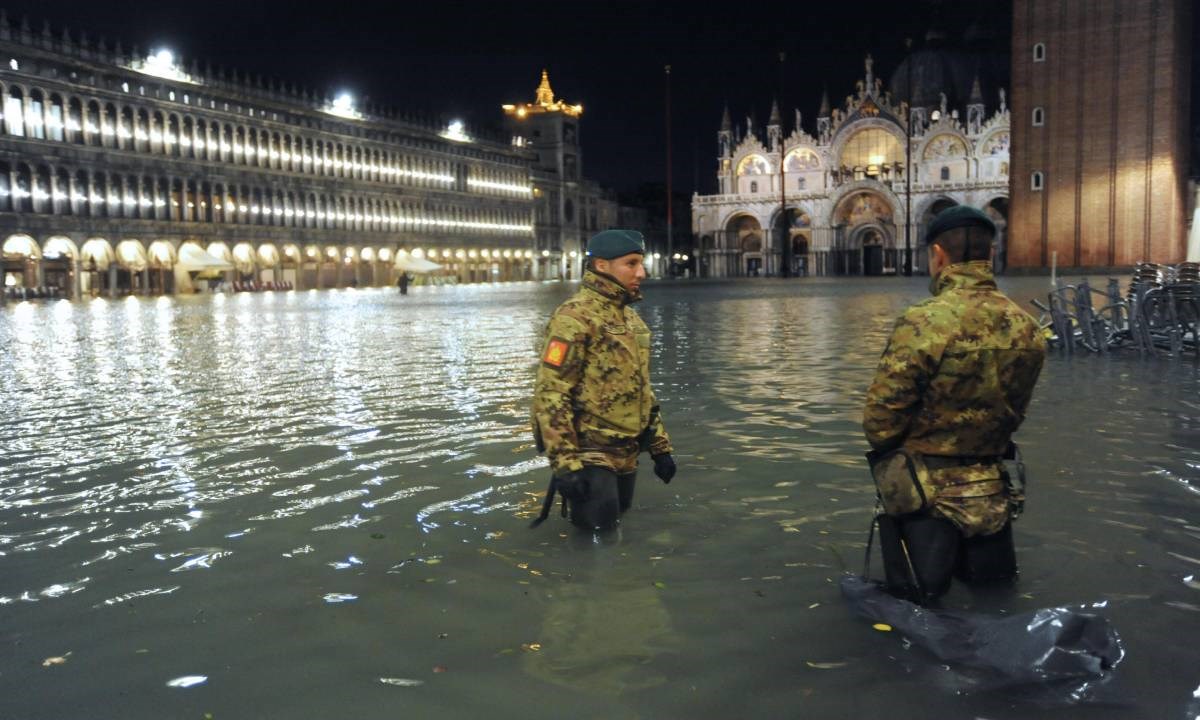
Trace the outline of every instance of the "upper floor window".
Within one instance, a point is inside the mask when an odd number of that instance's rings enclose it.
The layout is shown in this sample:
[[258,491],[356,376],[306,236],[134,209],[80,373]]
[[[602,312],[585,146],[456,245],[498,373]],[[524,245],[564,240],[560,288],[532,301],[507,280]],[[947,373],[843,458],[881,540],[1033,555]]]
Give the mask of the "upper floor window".
[[942,166],[940,170],[940,178],[942,181],[946,181],[950,180],[950,168],[946,166]]
[[750,184],[750,192],[753,193],[757,193],[758,191],[758,183],[753,181]]
[[1035,107],[1032,112],[1032,126],[1039,127],[1044,125],[1045,117],[1045,110],[1041,107]]
[[1033,47],[1033,62],[1044,62],[1046,58],[1046,48],[1044,43],[1036,43]]
[[1044,178],[1043,173],[1039,171],[1036,171],[1031,174],[1031,191],[1041,191],[1044,186]]

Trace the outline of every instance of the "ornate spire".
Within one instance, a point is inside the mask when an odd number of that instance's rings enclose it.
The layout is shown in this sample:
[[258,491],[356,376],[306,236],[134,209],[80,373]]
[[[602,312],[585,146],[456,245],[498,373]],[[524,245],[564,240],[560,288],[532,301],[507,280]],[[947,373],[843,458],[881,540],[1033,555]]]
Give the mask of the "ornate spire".
[[829,98],[827,88],[824,87],[820,107],[818,113],[818,117],[829,117],[831,113]]
[[977,71],[974,77],[969,99],[969,104],[981,104],[984,102],[978,73]]
[[732,127],[729,109],[727,103],[724,107],[722,117],[720,129],[722,131],[729,131]]
[[554,104],[554,95],[548,77],[548,71],[543,69],[541,80],[536,92],[536,97],[535,102],[540,105],[550,105]]
[[777,100],[773,99],[770,116],[768,120],[768,126],[777,126],[781,124],[781,116]]

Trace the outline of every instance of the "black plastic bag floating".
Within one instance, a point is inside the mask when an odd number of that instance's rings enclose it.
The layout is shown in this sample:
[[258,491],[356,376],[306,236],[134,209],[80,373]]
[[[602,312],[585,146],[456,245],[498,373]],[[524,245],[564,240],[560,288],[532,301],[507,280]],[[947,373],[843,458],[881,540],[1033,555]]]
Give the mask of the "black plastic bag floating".
[[845,575],[840,582],[842,594],[856,614],[874,623],[885,623],[945,663],[973,671],[973,689],[988,690],[1029,686],[1031,699],[1069,703],[1096,702],[1119,702],[1108,682],[1125,653],[1117,633],[1103,616],[1066,608],[1045,608],[1020,614],[1003,616],[925,608],[888,594],[878,583],[855,575]]

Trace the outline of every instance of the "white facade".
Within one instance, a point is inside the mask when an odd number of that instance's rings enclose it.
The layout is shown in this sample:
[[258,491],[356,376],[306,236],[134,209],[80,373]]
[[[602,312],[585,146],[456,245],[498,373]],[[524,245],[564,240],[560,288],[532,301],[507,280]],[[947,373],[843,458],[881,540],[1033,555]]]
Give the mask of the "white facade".
[[894,274],[903,271],[906,224],[915,272],[924,267],[925,255],[920,239],[931,217],[949,205],[968,204],[987,211],[999,225],[996,265],[1003,267],[1003,247],[1009,195],[1009,112],[1001,89],[998,104],[989,117],[977,81],[965,109],[948,108],[943,93],[940,107],[929,108],[895,104],[875,75],[868,55],[865,76],[840,108],[830,110],[827,99],[822,104],[815,137],[802,129],[798,111],[792,133],[785,138],[778,108],[774,107],[763,139],[749,121],[735,130],[726,111],[718,137],[718,194],[692,197],[692,226],[704,277],[782,275],[784,254],[782,210],[785,206],[793,275]]

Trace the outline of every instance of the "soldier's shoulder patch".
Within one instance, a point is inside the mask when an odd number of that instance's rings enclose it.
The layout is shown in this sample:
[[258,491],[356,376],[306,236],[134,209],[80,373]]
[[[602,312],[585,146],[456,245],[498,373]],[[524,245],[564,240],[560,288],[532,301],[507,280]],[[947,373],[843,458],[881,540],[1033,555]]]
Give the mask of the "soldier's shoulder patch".
[[548,342],[542,359],[544,364],[557,369],[562,367],[566,360],[570,347],[570,343],[562,338],[552,337]]

